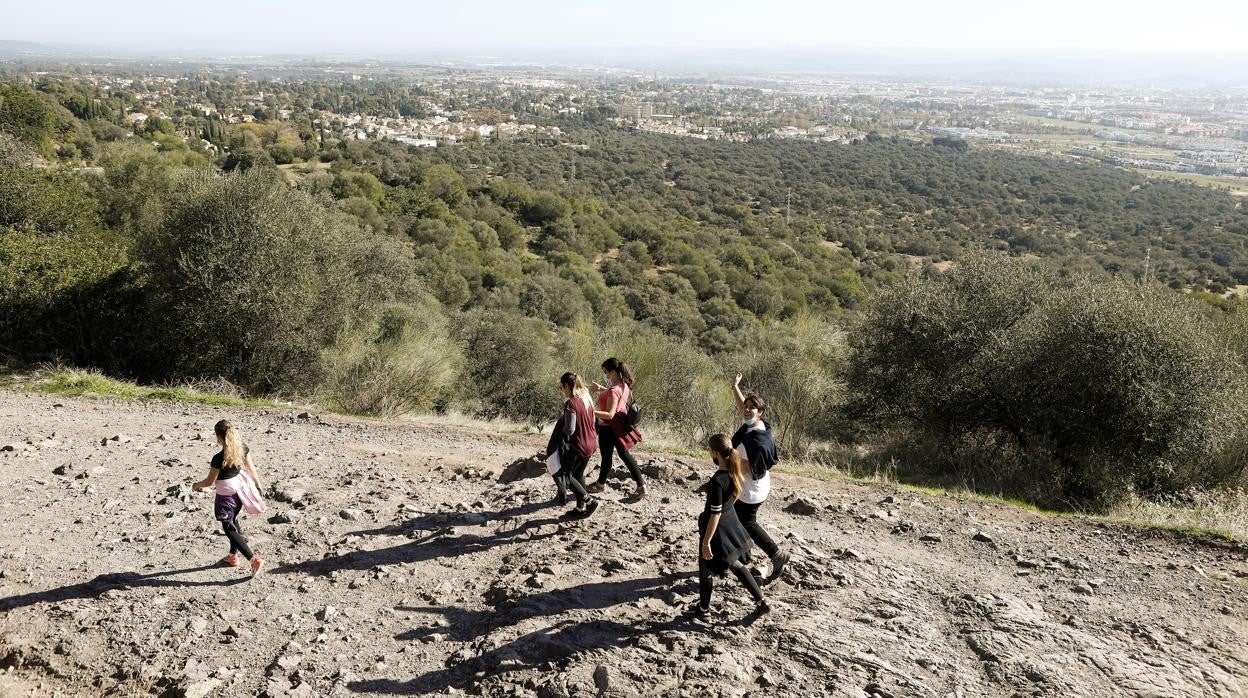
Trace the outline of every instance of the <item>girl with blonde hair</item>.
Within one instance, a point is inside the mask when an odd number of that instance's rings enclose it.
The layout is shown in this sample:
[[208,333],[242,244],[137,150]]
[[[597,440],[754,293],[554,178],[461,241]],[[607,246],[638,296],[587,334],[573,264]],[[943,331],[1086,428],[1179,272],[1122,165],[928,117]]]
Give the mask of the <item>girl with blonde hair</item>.
[[236,554],[240,553],[250,561],[251,572],[253,576],[259,573],[264,563],[263,559],[251,550],[237,523],[237,517],[241,508],[255,515],[264,511],[264,504],[259,492],[259,480],[249,453],[249,449],[232,423],[223,419],[216,423],[214,430],[218,443],[223,449],[211,458],[209,474],[205,479],[193,485],[194,490],[201,491],[211,486],[215,488],[214,518],[221,522],[225,534],[231,543],[229,553],[221,560],[226,566],[234,567],[240,564]]
[[565,398],[563,410],[553,429],[545,454],[548,459],[554,454],[558,454],[560,469],[552,474],[558,489],[558,500],[560,504],[566,504],[567,489],[572,489],[577,501],[576,508],[568,514],[574,516],[589,516],[596,510],[599,502],[588,494],[583,474],[597,445],[597,434],[594,428],[594,416],[590,394],[581,377],[575,373],[567,372],[560,377],[560,389]]

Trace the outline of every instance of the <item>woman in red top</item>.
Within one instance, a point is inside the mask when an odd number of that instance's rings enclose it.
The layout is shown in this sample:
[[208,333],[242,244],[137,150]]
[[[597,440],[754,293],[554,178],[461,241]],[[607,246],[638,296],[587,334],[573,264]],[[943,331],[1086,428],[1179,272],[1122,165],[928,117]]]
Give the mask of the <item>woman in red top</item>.
[[572,489],[577,501],[576,508],[567,514],[571,516],[589,516],[597,509],[598,501],[587,494],[584,479],[584,472],[595,449],[596,433],[593,425],[594,419],[589,392],[581,378],[577,374],[569,372],[560,377],[560,388],[566,399],[560,419],[556,422],[546,449],[546,458],[557,452],[559,456],[560,470],[553,475],[559,494],[560,505],[566,503],[566,489]]
[[634,496],[638,499],[646,497],[646,487],[636,460],[629,452],[633,446],[642,441],[642,435],[628,423],[628,408],[634,376],[625,363],[613,357],[603,362],[602,369],[610,385],[604,386],[595,382],[594,387],[598,392],[597,403],[598,409],[593,413],[598,420],[597,434],[601,458],[599,477],[591,491],[599,491],[603,488],[612,468],[613,453],[618,453],[637,486]]

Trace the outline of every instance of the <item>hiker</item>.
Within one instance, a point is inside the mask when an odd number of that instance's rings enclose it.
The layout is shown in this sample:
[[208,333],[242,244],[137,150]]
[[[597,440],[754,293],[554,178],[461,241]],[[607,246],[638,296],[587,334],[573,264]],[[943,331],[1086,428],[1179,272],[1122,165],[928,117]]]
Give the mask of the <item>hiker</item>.
[[757,521],[758,510],[766,500],[771,489],[770,470],[779,460],[779,453],[771,426],[764,418],[766,404],[763,398],[754,392],[743,393],[740,386],[743,374],[737,373],[732,384],[732,390],[735,401],[742,418],[742,423],[731,439],[731,444],[747,461],[749,468],[740,496],[734,506],[738,518],[754,543],[771,559],[771,570],[767,580],[772,581],[778,578],[790,558],[788,551],[782,551]]
[[558,489],[558,501],[560,505],[567,504],[567,489],[571,488],[576,498],[576,507],[567,515],[587,517],[599,507],[599,501],[588,494],[584,478],[584,472],[595,449],[597,439],[593,425],[594,421],[591,398],[589,392],[580,376],[567,371],[560,378],[560,389],[565,398],[562,414],[553,428],[545,453],[547,460],[554,456],[558,458],[559,468],[552,474]]
[[756,605],[755,613],[762,615],[771,610],[753,573],[746,566],[749,560],[750,539],[735,513],[733,505],[742,490],[744,480],[748,477],[748,466],[725,434],[716,434],[709,439],[708,448],[717,470],[703,488],[706,492],[706,505],[698,520],[699,542],[698,570],[699,576],[699,602],[685,613],[689,616],[703,617],[709,614],[713,586],[712,575],[722,576],[730,570],[754,598]]
[[249,449],[232,423],[224,419],[217,422],[214,429],[217,441],[223,449],[212,457],[209,473],[205,479],[192,485],[196,492],[215,486],[214,517],[221,522],[225,534],[231,543],[229,553],[222,559],[222,563],[231,567],[239,566],[238,552],[249,560],[252,576],[258,575],[264,564],[263,558],[251,550],[237,523],[237,519],[240,509],[246,509],[249,513],[256,514],[264,512],[264,504],[260,494],[259,480],[249,453]]
[[613,357],[604,361],[601,367],[608,383],[606,387],[594,381],[594,388],[597,393],[597,409],[594,414],[598,421],[597,430],[601,461],[599,476],[591,491],[597,492],[602,490],[611,472],[613,454],[618,453],[636,484],[634,497],[639,500],[646,496],[646,487],[637,463],[629,451],[642,440],[642,434],[629,422],[629,407],[634,376],[625,363]]

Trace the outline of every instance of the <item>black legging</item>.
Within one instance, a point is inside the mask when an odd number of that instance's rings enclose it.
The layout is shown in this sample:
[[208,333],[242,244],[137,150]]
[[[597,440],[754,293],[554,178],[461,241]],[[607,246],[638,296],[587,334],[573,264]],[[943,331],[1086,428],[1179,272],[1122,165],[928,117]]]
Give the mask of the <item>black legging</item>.
[[599,476],[597,481],[599,485],[605,484],[611,471],[613,453],[618,452],[629,473],[638,486],[644,486],[642,475],[635,459],[629,452],[620,445],[615,435],[614,430],[610,425],[598,425],[597,429],[601,460]]
[[[699,606],[704,609],[709,609],[713,586],[712,578],[714,573],[711,569],[707,560],[699,557]],[[763,593],[751,571],[744,566],[740,561],[735,561],[729,565],[729,569],[747,589],[757,604],[763,600]]]
[[252,552],[236,521],[237,514],[236,512],[233,518],[221,522],[226,536],[230,541],[230,554],[241,552],[246,559],[251,560],[253,556]]
[[779,551],[779,547],[756,520],[758,510],[764,503],[748,504],[737,500],[734,505],[737,516],[749,536],[762,551],[771,558],[775,558]]
[[578,508],[583,508],[589,496],[584,478],[584,473],[589,461],[589,457],[582,457],[578,454],[570,457],[576,459],[571,468],[563,467],[553,476],[561,496],[566,496],[566,489],[570,488],[575,496]]

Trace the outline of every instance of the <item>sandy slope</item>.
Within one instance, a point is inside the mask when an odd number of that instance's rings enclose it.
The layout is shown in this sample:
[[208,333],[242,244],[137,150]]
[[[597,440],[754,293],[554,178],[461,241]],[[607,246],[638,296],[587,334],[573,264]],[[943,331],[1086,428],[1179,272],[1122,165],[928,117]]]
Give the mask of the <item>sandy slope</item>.
[[752,605],[733,579],[718,581],[713,622],[688,622],[677,616],[694,598],[695,517],[702,503],[692,491],[709,467],[669,456],[646,467],[655,480],[648,501],[630,502],[627,487],[608,489],[602,509],[589,521],[561,522],[547,477],[499,483],[502,471],[545,445],[541,438],[419,422],[394,424],[258,410],[234,411],[265,481],[298,503],[272,501],[269,513],[242,523],[270,572],[251,582],[241,570],[214,566],[227,547],[211,517],[211,497],[178,486],[203,476],[214,447],[208,433],[221,411],[197,406],[149,405],[0,393],[0,457],[0,668],[0,695],[369,695],[451,693],[510,695],[1159,696],[1235,696],[1248,694],[1248,557],[1245,550],[989,505],[781,475],[763,518],[794,552],[794,564],[767,592],[778,609],[760,620],[747,617]]

